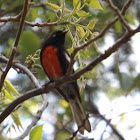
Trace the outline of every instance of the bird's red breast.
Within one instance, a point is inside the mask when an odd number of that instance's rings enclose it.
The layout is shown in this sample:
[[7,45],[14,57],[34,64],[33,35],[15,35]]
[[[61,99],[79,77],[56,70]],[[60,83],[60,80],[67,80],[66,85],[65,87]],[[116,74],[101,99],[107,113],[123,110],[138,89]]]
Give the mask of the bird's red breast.
[[48,75],[51,80],[56,80],[60,77],[63,76],[62,68],[61,67],[58,56],[57,55],[57,50],[58,52],[57,48],[54,47],[50,45],[51,46],[47,46],[44,50],[42,54],[42,64],[44,68],[44,69]]

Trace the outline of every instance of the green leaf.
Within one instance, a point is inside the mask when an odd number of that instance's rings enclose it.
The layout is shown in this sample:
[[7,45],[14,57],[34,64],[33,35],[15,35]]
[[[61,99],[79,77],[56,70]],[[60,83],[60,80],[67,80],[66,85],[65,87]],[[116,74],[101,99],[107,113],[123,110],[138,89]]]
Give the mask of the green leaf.
[[57,140],[68,139],[70,135],[67,131],[62,131],[64,130],[60,131],[59,130],[59,134],[58,132],[56,138]]
[[122,25],[120,21],[117,21],[115,24],[115,28],[118,33],[121,33],[123,29]]
[[95,79],[98,74],[98,70],[96,65],[96,67],[90,71],[85,73],[86,77],[86,78],[91,79]]
[[34,54],[36,51],[37,50],[40,48],[40,40],[37,35],[33,32],[29,31],[24,31],[22,35],[21,36],[20,44],[19,49],[19,51],[24,60],[25,60],[26,57],[31,54]]
[[12,49],[11,45],[9,48],[8,46],[8,48],[4,50],[4,52],[7,58],[8,57],[9,57],[11,53]]
[[27,13],[27,17],[29,21],[34,21],[38,16],[38,12],[37,8],[30,8],[29,12]]
[[89,35],[89,32],[87,30],[86,32],[82,39],[80,40],[85,41],[85,38],[86,40]]
[[19,127],[23,128],[20,120],[17,114],[15,113],[11,113],[12,119],[13,117],[14,122],[17,126],[20,131]]
[[135,18],[129,15],[126,15],[125,17],[127,21],[133,25],[135,25]]
[[89,21],[91,22],[87,25],[88,29],[92,30],[94,27],[97,21],[91,20],[93,21]]
[[49,5],[55,10],[59,10],[60,8],[58,5],[50,3],[46,3]]
[[[80,66],[80,67],[75,70],[75,72],[78,72],[79,71],[86,66],[85,62],[84,64]],[[79,81],[83,75],[78,79],[76,80]]]
[[11,94],[14,93],[16,95],[20,94],[18,92],[9,80],[5,80],[4,82],[6,90],[9,91],[7,92]]
[[74,7],[77,6],[76,9],[79,9],[81,5],[81,1],[79,0],[73,0],[73,5]]
[[84,30],[81,26],[77,26],[77,31],[80,37],[83,38],[85,34],[85,32]]
[[43,128],[43,125],[38,125],[40,126],[35,126],[37,127],[33,128],[30,134],[30,140],[41,140]]
[[102,10],[103,10],[103,9],[100,4],[98,0],[87,0],[86,3],[92,7],[95,8]]
[[87,83],[87,81],[88,80],[84,79],[82,80],[82,84],[80,88],[80,96],[82,94],[84,90]]
[[64,11],[69,12],[70,12],[72,11],[66,8],[64,8]]
[[3,90],[4,93],[7,98],[11,100],[15,100],[15,98],[16,97],[12,96],[12,94],[10,94],[7,90]]
[[75,13],[80,17],[87,17],[89,14],[83,10],[81,10]]
[[8,43],[8,48],[6,49],[4,49],[4,53],[6,57],[9,57],[11,53],[13,44],[14,43],[14,39],[13,38],[9,38]]
[[70,56],[71,54],[72,53],[74,49],[72,48],[68,49],[67,48],[68,53],[69,53]]
[[34,64],[33,67],[38,69],[42,69],[42,66],[39,64]]
[[83,59],[87,59],[89,56],[86,52],[86,51],[81,50],[80,53],[80,57],[85,58]]
[[5,104],[10,104],[12,101],[9,99],[4,98],[0,100],[5,103],[4,104],[3,106],[7,105]]
[[64,99],[60,99],[59,102],[60,105],[65,108],[69,107],[68,101],[67,103]]
[[74,22],[77,22],[78,19],[77,18],[73,16],[74,17],[72,17]]
[[13,44],[14,43],[14,39],[13,38],[9,38],[8,43],[11,48]]
[[35,53],[34,55],[30,55],[26,57],[25,63],[25,65],[26,63],[28,68],[33,68],[31,67],[42,69],[42,68],[39,64],[35,64],[40,58],[40,49],[38,49]]

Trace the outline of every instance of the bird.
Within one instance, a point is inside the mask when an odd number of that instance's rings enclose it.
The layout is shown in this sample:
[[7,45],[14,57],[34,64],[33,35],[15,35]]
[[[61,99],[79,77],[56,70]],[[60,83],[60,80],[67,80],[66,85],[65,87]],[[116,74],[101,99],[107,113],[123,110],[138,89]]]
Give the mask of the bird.
[[[40,61],[43,68],[50,81],[54,81],[65,75],[69,66],[70,60],[70,56],[67,51],[64,45],[65,41],[65,38],[67,31],[63,31],[59,30],[54,32],[53,32],[47,40],[43,43],[40,54]],[[88,118],[86,113],[83,108],[80,96],[79,89],[77,82],[78,81],[74,81],[74,82],[65,83],[61,86],[57,88],[57,90],[69,104],[72,111],[73,116],[76,123],[78,127],[79,132],[82,134],[84,134],[84,130],[87,130],[89,133],[91,130],[91,126]],[[74,69],[73,72],[74,74]]]

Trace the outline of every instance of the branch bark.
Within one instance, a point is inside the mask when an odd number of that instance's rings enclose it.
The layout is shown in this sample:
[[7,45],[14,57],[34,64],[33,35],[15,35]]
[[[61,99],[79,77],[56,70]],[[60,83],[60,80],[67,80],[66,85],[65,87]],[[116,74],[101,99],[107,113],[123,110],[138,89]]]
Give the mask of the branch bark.
[[119,19],[126,29],[128,32],[129,30],[130,32],[131,28],[126,21],[123,16],[118,9],[110,0],[106,0],[106,1],[108,4],[118,16]]
[[[31,124],[29,124],[27,128],[23,133],[22,135],[17,138],[18,140],[21,139],[25,138],[28,134],[32,128],[32,127],[36,125],[36,124],[39,120],[40,119],[43,112],[46,108],[48,104],[48,100],[45,94],[42,95],[43,100],[43,104],[41,108],[38,110],[36,115],[33,119]],[[29,77],[30,79],[34,84],[36,88],[41,88],[41,86],[36,78],[30,71],[27,67],[24,66],[19,63],[15,63],[15,65],[13,62],[12,67],[17,69],[17,68]],[[5,63],[7,63],[9,60],[5,57],[1,55],[0,56],[0,62]]]
[[24,22],[26,15],[28,7],[28,0],[25,0],[24,3],[23,10],[20,22],[19,27],[15,41],[14,46],[11,53],[10,57],[5,70],[2,74],[0,80],[0,92],[3,86],[3,84],[8,72],[10,69],[12,65],[13,61],[15,55],[17,50],[18,44],[21,34],[24,24]]
[[48,102],[45,100],[44,99],[43,104],[40,110],[38,110],[36,115],[33,119],[31,123],[26,129],[24,132],[25,133],[21,133],[23,134],[21,135],[17,138],[15,139],[18,140],[23,140],[28,134],[33,127],[33,126],[37,125],[36,124],[40,119],[43,112],[46,108],[48,106]]
[[[34,84],[36,88],[37,88],[41,87],[38,81],[34,75],[33,75],[31,71],[30,73],[30,70],[26,67],[19,63],[12,63],[12,67],[16,69],[19,69],[24,75],[25,73]],[[0,62],[5,63],[6,63],[10,60],[5,57],[6,56],[1,55],[0,56]]]

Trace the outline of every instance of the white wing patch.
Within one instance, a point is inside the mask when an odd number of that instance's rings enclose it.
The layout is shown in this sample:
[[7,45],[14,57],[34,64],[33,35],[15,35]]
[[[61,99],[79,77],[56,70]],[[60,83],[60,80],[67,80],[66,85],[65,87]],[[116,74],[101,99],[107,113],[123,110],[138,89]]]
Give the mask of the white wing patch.
[[65,51],[65,56],[68,62],[70,62],[70,57]]

